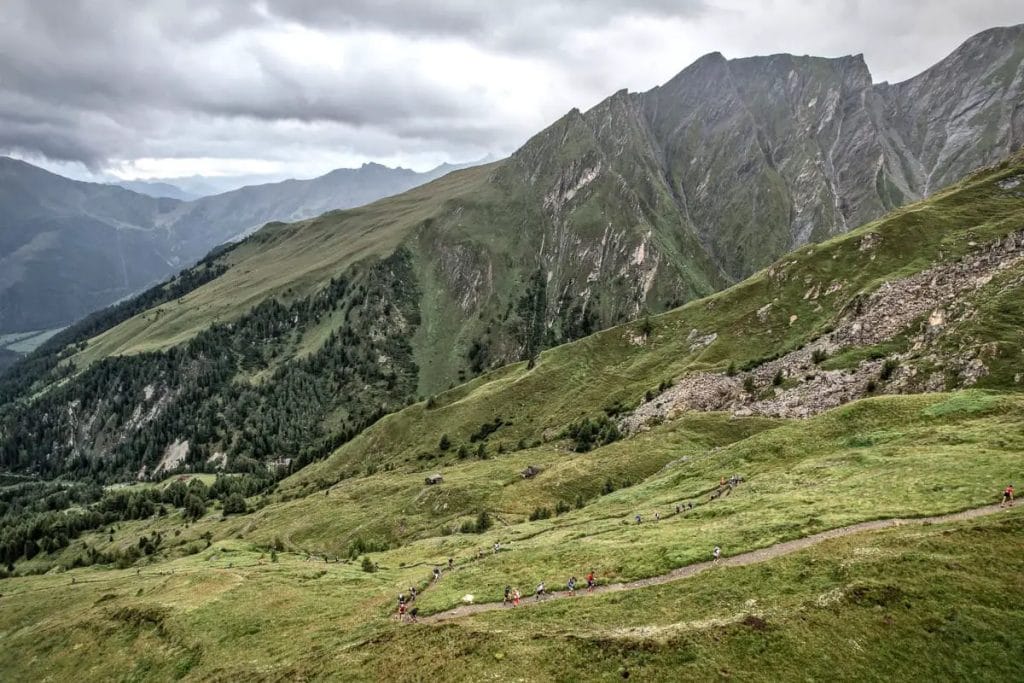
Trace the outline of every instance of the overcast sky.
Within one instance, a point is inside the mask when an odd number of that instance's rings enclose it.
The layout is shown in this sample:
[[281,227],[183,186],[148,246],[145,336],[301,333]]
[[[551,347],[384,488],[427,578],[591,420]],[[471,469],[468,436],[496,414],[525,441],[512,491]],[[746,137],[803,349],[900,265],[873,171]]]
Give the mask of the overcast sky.
[[645,90],[667,80],[702,54],[717,50],[730,57],[786,52],[832,56],[863,52],[876,81],[905,79],[940,59],[970,35],[989,27],[1024,22],[1024,2],[1013,0],[659,0],[631,3],[612,0],[477,2],[470,0],[165,0],[2,0],[0,7],[0,153],[13,154],[76,178],[112,174],[126,179],[202,175],[306,177],[371,161],[423,170],[445,161],[467,161],[489,154],[505,155],[573,106],[586,109],[618,89]]

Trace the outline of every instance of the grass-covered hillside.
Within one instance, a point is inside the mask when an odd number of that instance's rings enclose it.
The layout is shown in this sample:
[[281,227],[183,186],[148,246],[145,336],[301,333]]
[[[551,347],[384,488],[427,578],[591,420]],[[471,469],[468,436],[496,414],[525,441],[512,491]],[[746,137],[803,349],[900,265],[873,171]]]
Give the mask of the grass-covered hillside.
[[[287,679],[299,677],[475,680],[488,671],[499,680],[571,680],[585,670],[588,678],[618,677],[624,669],[645,679],[714,678],[724,671],[746,680],[799,678],[837,668],[852,678],[887,677],[904,666],[908,653],[929,653],[922,665],[935,678],[999,679],[1013,672],[1024,615],[1008,596],[1020,591],[1021,516],[1014,509],[970,522],[862,533],[746,567],[721,567],[678,582],[521,607],[434,623],[399,623],[393,618],[396,596],[417,585],[422,592],[415,603],[422,618],[473,599],[477,603],[499,602],[505,584],[529,594],[540,580],[559,590],[570,576],[595,571],[600,585],[654,576],[707,559],[718,544],[726,557],[860,521],[951,512],[991,503],[1011,472],[1020,472],[1024,410],[1020,399],[975,391],[943,395],[873,398],[801,422],[740,424],[737,442],[714,438],[714,419],[689,429],[685,418],[615,444],[552,461],[504,456],[449,468],[445,482],[429,488],[397,473],[381,473],[348,481],[331,491],[237,516],[214,510],[190,524],[175,510],[85,533],[49,562],[69,563],[86,549],[120,554],[158,537],[164,544],[128,565],[99,565],[3,580],[0,626],[5,642],[0,668],[11,676],[160,679]],[[367,540],[341,543],[351,531],[371,531],[380,515],[417,529],[425,518],[444,519],[443,505],[471,494],[492,519],[487,533],[435,531],[383,551]],[[588,498],[589,478],[597,471],[621,488]],[[730,492],[711,500],[722,476],[745,479]],[[450,559],[456,567],[430,586],[431,569]],[[544,469],[530,481],[517,476],[527,461]],[[583,495],[583,506],[555,512],[573,494]],[[550,514],[528,521],[531,506],[547,506]],[[16,563],[19,572],[43,567],[38,559]],[[678,515],[677,503],[695,503]]]
[[[930,679],[1003,680],[1017,675],[1024,613],[1011,597],[1020,593],[1024,531],[1019,510],[991,507],[1024,466],[1020,291],[1024,285],[1024,161],[1019,156],[845,236],[795,252],[725,292],[545,351],[533,362],[505,366],[383,417],[320,459],[273,486],[264,468],[199,480],[170,479],[106,488],[7,474],[0,489],[0,546],[8,577],[0,581],[0,669],[8,678],[185,680],[481,680],[708,680],[889,679],[913,669]],[[555,590],[595,572],[599,593],[522,606],[452,613],[459,606],[500,604],[506,584],[530,596],[540,581]],[[274,349],[310,340],[293,332],[274,334],[272,310],[234,329],[274,338],[262,361],[274,368]],[[950,520],[844,535],[843,528],[869,521],[955,515]],[[396,620],[397,596],[417,587],[417,624]],[[838,535],[792,552],[783,544],[831,530]],[[724,562],[688,577],[686,568],[702,568],[718,545]],[[294,379],[293,395],[321,380],[316,372]],[[252,432],[257,439],[283,438],[278,426]],[[365,278],[400,274],[400,261],[385,271],[365,270]],[[364,309],[348,303],[321,318]],[[197,336],[211,350],[221,341]]]

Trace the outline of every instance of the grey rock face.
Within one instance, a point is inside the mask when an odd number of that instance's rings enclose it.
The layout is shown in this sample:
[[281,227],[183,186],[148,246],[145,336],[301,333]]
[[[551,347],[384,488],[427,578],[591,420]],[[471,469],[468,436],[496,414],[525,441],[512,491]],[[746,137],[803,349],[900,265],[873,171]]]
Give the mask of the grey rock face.
[[[1024,26],[993,29],[971,38],[947,58],[916,77],[899,84],[874,83],[861,55],[831,59],[785,55],[728,60],[718,53],[706,55],[665,84],[641,94],[618,93],[584,114],[574,113],[580,125],[592,129],[599,151],[588,150],[590,165],[614,170],[622,177],[658,185],[653,191],[634,184],[633,192],[655,196],[662,190],[675,201],[680,233],[695,234],[713,262],[731,279],[740,279],[797,246],[845,232],[956,181],[974,169],[1002,158],[1024,145]],[[567,168],[580,159],[568,158]]]
[[[571,110],[496,167],[483,198],[452,206],[421,232],[415,251],[437,264],[433,277],[458,304],[460,317],[504,320],[535,272],[545,275],[545,343],[556,343],[633,318],[647,310],[656,312],[713,292],[762,268],[797,246],[843,233],[961,178],[971,170],[1004,157],[1020,146],[1024,26],[981,33],[928,71],[899,85],[875,84],[861,55],[831,59],[785,55],[728,60],[718,53],[706,55],[665,84],[644,93],[617,92],[588,111]],[[497,331],[486,335],[491,365],[523,358],[525,342],[514,343]]]
[[[997,274],[1019,266],[1024,260],[1024,229],[976,248],[974,252],[958,260],[941,263],[910,276],[885,283],[839,319],[831,331],[799,349],[735,376],[710,372],[688,374],[663,393],[643,403],[620,421],[623,430],[638,431],[653,420],[664,419],[685,411],[730,411],[737,415],[760,415],[797,418],[812,416],[868,395],[883,363],[881,359],[861,360],[856,367],[842,370],[822,370],[814,361],[815,352],[833,356],[844,349],[874,345],[906,332],[914,352],[924,350],[935,367],[954,368],[962,386],[971,386],[989,371],[984,362],[985,345],[949,353],[943,346],[944,337],[956,324],[973,316],[971,297],[989,285]],[[916,375],[916,369],[900,367],[879,391],[887,393],[908,393],[943,390],[942,373],[938,373],[938,382]],[[771,391],[769,396],[752,395],[742,388],[746,379],[759,388],[770,387],[777,372],[791,380],[791,385]],[[814,286],[808,294],[825,300],[842,287],[825,287]],[[894,354],[891,359],[903,362],[910,354]],[[772,276],[785,278],[783,268]]]

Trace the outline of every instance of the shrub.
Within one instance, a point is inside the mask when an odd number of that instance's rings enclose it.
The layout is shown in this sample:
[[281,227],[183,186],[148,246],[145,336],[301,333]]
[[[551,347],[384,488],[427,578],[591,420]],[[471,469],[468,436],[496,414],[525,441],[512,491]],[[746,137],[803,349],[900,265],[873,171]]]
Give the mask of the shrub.
[[481,510],[478,514],[475,520],[468,520],[463,522],[459,529],[460,533],[483,533],[492,527],[493,523],[491,516],[486,510]]
[[186,519],[196,520],[202,517],[206,511],[206,504],[205,500],[194,494],[189,494],[184,501],[185,515]]
[[620,401],[607,405],[603,409],[604,413],[609,417],[613,417],[629,411],[629,407]]
[[529,520],[532,521],[545,520],[551,518],[551,511],[547,508],[542,506],[537,508],[529,515]]
[[895,359],[889,358],[884,361],[879,372],[879,380],[886,381],[890,379],[895,371],[899,366],[899,362]]
[[756,384],[752,376],[747,376],[743,382],[743,387],[745,391],[749,394],[754,394],[756,390]]
[[245,499],[241,494],[236,492],[229,495],[227,499],[224,501],[223,510],[224,515],[235,514],[244,514],[248,511]]
[[773,377],[772,384],[777,387],[782,385],[784,381],[784,375],[782,369],[780,368]]
[[473,442],[481,441],[487,438],[493,433],[506,424],[501,417],[495,417],[493,421],[483,423],[470,437],[470,441]]
[[556,505],[555,512],[556,515],[560,515],[568,512],[571,510],[571,506],[568,502],[560,500]]
[[469,457],[469,451],[466,445],[462,443],[457,450],[457,457],[460,459],[465,459]]
[[481,510],[478,514],[476,521],[476,529],[477,533],[483,533],[492,527],[492,520],[487,510]]
[[735,377],[738,371],[735,361],[730,361],[730,362],[726,370],[726,375],[730,377]]
[[825,361],[828,357],[827,352],[823,349],[815,349],[812,353],[811,359],[814,364],[819,364]]
[[451,442],[447,434],[443,434],[440,439],[438,446],[439,450],[443,452],[449,450],[451,446]]
[[621,434],[615,422],[605,415],[594,418],[583,418],[569,425],[563,432],[563,436],[573,440],[573,449],[577,452],[586,452],[595,447],[609,444],[621,438]]
[[376,566],[371,560],[368,556],[363,556],[361,566],[362,571],[369,573],[373,573],[377,570]]

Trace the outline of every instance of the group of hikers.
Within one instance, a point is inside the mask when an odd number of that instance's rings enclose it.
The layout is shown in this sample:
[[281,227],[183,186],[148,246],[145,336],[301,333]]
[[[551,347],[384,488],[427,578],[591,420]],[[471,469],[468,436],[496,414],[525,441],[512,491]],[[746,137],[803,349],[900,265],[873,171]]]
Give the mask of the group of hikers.
[[418,608],[410,606],[416,599],[418,592],[415,586],[410,586],[408,595],[401,593],[398,597],[398,611],[397,616],[400,621],[409,621],[413,623],[417,621]]
[[[403,593],[398,596],[398,618],[403,621],[416,621],[418,609],[410,606],[417,597],[416,587],[410,587],[407,595]],[[502,603],[505,606],[518,607],[523,599],[519,589],[510,585],[505,585]],[[726,480],[723,476],[715,492],[719,495],[712,494],[712,500],[720,496],[726,490],[730,491],[744,480],[741,476],[735,475]],[[1000,507],[1012,507],[1014,503],[1014,487],[1010,483],[1002,492]],[[536,587],[534,593],[534,600],[539,601],[552,595],[542,580]],[[571,597],[575,595],[578,583],[577,576],[571,576],[566,583],[566,594]],[[588,593],[593,592],[596,586],[595,572],[592,568],[586,576],[586,589]],[[675,514],[681,514],[693,509],[693,502],[680,503],[675,506]],[[712,562],[717,564],[721,557],[721,547],[716,545],[712,552]],[[434,566],[433,571],[433,582],[438,582],[442,575],[442,566]],[[448,558],[447,567],[449,571],[454,570],[454,558]],[[493,551],[496,555],[501,549],[501,542],[496,542],[493,546]],[[637,524],[642,524],[642,516],[636,513],[635,520]],[[660,521],[660,512],[655,512],[654,517],[655,521]],[[478,554],[478,558],[482,558],[485,553],[481,550]]]
[[[415,588],[410,588],[408,596],[401,594],[398,601],[398,619],[416,622],[417,609],[409,606],[415,599],[416,595]],[[521,591],[516,587],[505,585],[502,602],[504,606],[518,607],[523,599]],[[728,479],[723,477],[711,498],[713,500],[722,494],[725,489],[730,491],[744,480],[740,475],[734,475]],[[547,589],[545,582],[541,581],[534,590],[534,600],[539,601],[554,594]],[[576,576],[571,576],[566,583],[566,595],[574,597],[579,582]],[[585,577],[587,593],[593,592],[596,587],[595,571],[591,569]],[[694,509],[694,502],[683,502],[675,505],[675,514],[683,514]],[[432,569],[432,584],[441,580],[443,572],[441,564]],[[715,546],[712,553],[713,562],[717,563],[721,555],[721,547]],[[501,541],[496,541],[491,550],[495,555],[502,551]],[[453,558],[447,558],[447,570],[452,571],[455,567]],[[655,511],[653,517],[656,522],[661,520],[661,511]],[[480,548],[477,552],[477,559],[483,559],[485,551]],[[641,514],[635,514],[636,524],[641,524],[643,520]]]
[[[675,514],[682,514],[693,509],[693,502],[681,503],[675,506]],[[634,518],[636,524],[642,524],[643,520],[643,516],[641,514],[637,513]],[[660,511],[655,511],[653,518],[655,522],[662,520]]]
[[[504,591],[502,604],[506,606],[518,607],[523,597],[518,589],[506,584]],[[541,581],[537,586],[534,593],[534,597],[535,601],[539,601],[547,597],[551,597],[552,593],[546,589],[545,582]],[[592,568],[586,576],[587,593],[592,592],[596,589],[596,579],[595,572]],[[576,576],[571,576],[566,583],[567,593],[570,597],[574,596],[578,584],[578,580]]]

